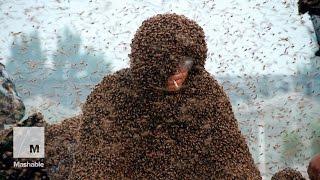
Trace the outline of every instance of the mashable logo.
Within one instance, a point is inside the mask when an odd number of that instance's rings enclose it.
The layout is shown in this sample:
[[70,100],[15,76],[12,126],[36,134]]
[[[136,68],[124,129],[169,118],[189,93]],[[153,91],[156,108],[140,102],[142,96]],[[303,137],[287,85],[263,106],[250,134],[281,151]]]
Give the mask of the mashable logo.
[[44,158],[44,153],[45,155],[44,148],[44,127],[14,127],[13,130],[13,157],[16,158]]

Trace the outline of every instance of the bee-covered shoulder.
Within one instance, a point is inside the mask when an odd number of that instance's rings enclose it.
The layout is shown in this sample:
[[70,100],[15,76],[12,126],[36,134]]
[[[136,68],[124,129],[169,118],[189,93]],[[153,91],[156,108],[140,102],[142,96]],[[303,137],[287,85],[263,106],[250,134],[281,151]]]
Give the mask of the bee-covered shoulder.
[[92,102],[93,99],[98,100],[96,99],[106,100],[111,93],[112,92],[117,91],[118,88],[126,83],[127,84],[129,77],[129,69],[123,69],[111,74],[109,74],[105,76],[99,84],[95,85],[95,86],[90,94],[87,98],[86,104]]
[[197,91],[196,95],[197,94],[200,96],[202,96],[207,99],[228,98],[223,88],[219,83],[214,77],[213,75],[206,71],[203,71],[202,73],[196,76],[193,80],[193,89],[194,87]]

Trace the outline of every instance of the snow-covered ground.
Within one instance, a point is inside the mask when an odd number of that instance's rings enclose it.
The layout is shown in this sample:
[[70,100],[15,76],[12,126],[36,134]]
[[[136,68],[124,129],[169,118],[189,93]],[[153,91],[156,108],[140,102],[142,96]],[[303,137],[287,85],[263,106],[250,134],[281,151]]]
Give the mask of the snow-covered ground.
[[[66,27],[81,36],[81,51],[93,54],[103,52],[104,60],[112,63],[112,72],[128,66],[128,55],[130,51],[130,42],[136,30],[144,19],[159,13],[172,12],[185,15],[190,18],[196,20],[204,29],[209,50],[206,68],[215,77],[229,75],[249,78],[259,75],[281,75],[285,76],[296,74],[298,66],[308,64],[317,48],[315,35],[308,15],[297,15],[297,0],[201,0],[197,1],[189,0],[90,0],[58,0],[54,1],[40,0],[15,0],[11,1],[0,1],[0,61],[6,63],[11,60],[13,41],[23,35],[38,31],[41,41],[41,47],[46,57],[45,68],[53,69],[53,58],[56,54],[57,44],[62,39],[61,34]],[[316,122],[319,115],[317,111],[320,105],[314,98],[305,96],[300,93],[293,91],[287,94],[275,94],[274,98],[264,99],[258,98],[250,102],[234,103],[233,107],[242,129],[248,140],[256,162],[267,179],[279,169],[285,166],[281,153],[284,138],[283,131],[298,131],[303,141],[303,148],[308,149],[310,142],[310,123]],[[54,93],[45,91],[32,96],[22,93],[29,114],[34,111],[40,111],[44,113],[45,117],[53,122],[81,113],[79,107],[74,105],[67,106],[61,105],[59,99],[49,96]],[[310,153],[307,149],[289,165],[299,168],[305,174]],[[59,98],[67,98],[69,94],[59,94]],[[80,86],[79,89],[88,89],[88,86]],[[20,77],[27,76],[20,73]],[[13,74],[20,72],[9,72]]]

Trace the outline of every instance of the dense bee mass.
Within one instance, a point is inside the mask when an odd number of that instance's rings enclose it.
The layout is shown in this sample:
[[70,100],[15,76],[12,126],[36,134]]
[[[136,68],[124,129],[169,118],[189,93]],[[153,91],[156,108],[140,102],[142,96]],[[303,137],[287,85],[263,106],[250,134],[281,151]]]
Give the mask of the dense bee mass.
[[284,169],[280,171],[273,175],[272,180],[305,180],[305,179],[301,174],[299,171],[294,170],[290,168],[285,168],[287,169]]
[[80,122],[80,118],[81,117],[77,116],[72,118],[66,119],[58,124],[50,125],[46,127],[46,141],[45,152],[46,150],[45,165],[50,179],[67,179],[69,176],[71,170],[71,166],[73,161],[73,155],[77,141],[77,136]]
[[[83,116],[79,131],[80,135],[76,151],[71,178],[142,179],[208,179],[261,179],[260,174],[254,163],[245,140],[240,131],[228,98],[221,86],[217,82],[204,68],[207,49],[203,29],[193,21],[185,17],[174,14],[164,14],[152,17],[143,22],[132,41],[130,59],[130,68],[124,69],[106,77],[99,83],[88,97],[83,109]],[[166,79],[174,72],[177,67],[185,58],[192,58],[194,62],[187,79],[181,89],[176,92],[169,92],[165,90]]]

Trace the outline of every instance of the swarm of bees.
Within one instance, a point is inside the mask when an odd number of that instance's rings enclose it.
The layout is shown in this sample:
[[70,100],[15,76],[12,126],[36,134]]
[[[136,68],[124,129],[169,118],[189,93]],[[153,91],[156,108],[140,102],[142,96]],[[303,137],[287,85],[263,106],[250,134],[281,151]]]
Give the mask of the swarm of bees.
[[300,172],[290,168],[286,168],[282,170],[273,175],[271,179],[274,180],[286,180],[290,179],[299,180],[305,180],[305,179],[301,174]]
[[[141,149],[135,149],[131,148],[132,142],[125,146],[121,145],[127,143],[123,141],[123,136],[130,140],[130,138],[144,138],[134,145],[145,147],[150,147],[142,143],[148,138],[148,144],[164,143],[156,141],[164,137],[165,144],[160,146],[167,146],[165,150],[170,149],[171,146],[176,146],[176,142],[183,134],[180,129],[201,126],[205,129],[214,131],[211,123],[198,122],[209,118],[213,115],[207,113],[209,108],[216,109],[211,107],[211,103],[215,103],[216,99],[209,99],[212,95],[216,96],[216,88],[212,88],[213,85],[204,86],[207,82],[206,77],[198,75],[204,71],[201,62],[206,57],[199,57],[205,55],[205,42],[198,41],[203,37],[202,29],[197,26],[193,26],[195,30],[186,29],[187,34],[182,32],[172,36],[175,32],[174,30],[180,31],[179,22],[186,23],[179,20],[178,24],[172,25],[172,29],[167,28],[165,32],[155,32],[152,37],[149,33],[165,27],[160,24],[155,24],[149,23],[146,29],[139,29],[131,45],[132,51],[130,55],[131,63],[130,69],[126,69],[106,78],[101,84],[97,85],[96,89],[88,99],[86,103],[87,114],[84,119],[83,132],[88,132],[88,137],[83,135],[82,142],[92,145],[107,141],[110,144],[102,143],[105,147],[98,149],[98,155],[92,156],[96,162],[109,160],[103,156],[99,156],[99,153],[104,153],[103,148],[109,148],[119,153],[123,153],[130,152],[135,153]],[[270,114],[266,113],[264,100],[259,101],[254,83],[249,84],[250,89],[249,93],[239,87],[243,83],[234,83],[230,91],[236,91],[242,96],[248,94],[254,96],[253,99],[257,100],[254,105],[249,103],[247,109],[252,109],[256,108],[259,115],[255,118],[248,119],[249,113],[255,112],[255,110],[250,111],[242,116],[243,120],[240,115],[238,117],[242,124],[246,123],[250,130],[249,132],[244,132],[247,136],[252,147],[256,147],[257,141],[256,135],[269,138],[268,142],[262,142],[266,147],[266,151],[252,152],[260,157],[266,157],[271,158],[264,161],[259,159],[256,163],[266,164],[266,168],[260,168],[261,172],[274,173],[282,162],[287,166],[284,161],[280,161],[275,155],[269,152],[277,152],[283,149],[283,145],[279,141],[280,135],[284,134],[286,128],[293,127],[296,122],[305,124],[304,120],[299,119],[299,121],[295,119],[294,110],[290,106],[298,103],[294,101],[297,97],[288,97],[288,104],[283,105],[284,108],[277,108],[273,106]],[[268,56],[268,48],[263,48],[265,44],[261,42],[266,37],[265,34],[271,34],[286,37],[279,39],[281,43],[272,47],[284,47],[282,56],[292,56],[289,62],[295,63],[298,58],[292,55],[295,51],[293,47],[297,47],[299,43],[292,45],[293,38],[288,38],[285,32],[289,32],[286,28],[278,33],[272,32],[272,28],[277,26],[270,17],[259,24],[259,20],[251,16],[245,18],[239,22],[234,22],[235,17],[243,18],[240,16],[234,16],[234,12],[241,12],[242,8],[234,8],[232,13],[227,9],[220,11],[211,11],[214,7],[215,1],[206,1],[203,5],[202,12],[206,5],[208,8],[210,3],[214,3],[210,9],[210,18],[203,22],[212,20],[211,15],[215,15],[230,22],[240,24],[245,28],[247,21],[252,24],[252,31],[246,31],[254,35],[246,38],[256,48],[242,47],[244,53],[251,56],[247,58],[260,62],[263,66],[263,71],[270,69],[271,64],[267,62],[271,56]],[[218,59],[220,65],[218,69],[217,76],[221,72],[227,72],[229,65],[235,59],[241,59],[242,56],[237,53],[236,48],[232,49],[228,43],[243,42],[236,40],[246,36],[245,31],[238,30],[234,31],[227,24],[224,30],[228,30],[220,40],[225,41],[222,47],[230,50],[226,51],[218,46],[220,52],[216,53],[216,49],[212,50],[208,55],[208,60],[213,59]],[[183,57],[190,57],[195,60],[197,60],[193,67],[188,79],[180,91],[175,93],[165,92],[164,85],[166,78],[173,73]],[[67,177],[71,169],[68,164],[72,165],[70,158],[67,154],[50,154],[52,162],[52,174],[58,177]],[[113,156],[112,163],[115,161],[119,164],[123,162],[134,161],[132,157],[143,159],[137,162],[137,166],[146,162],[145,153],[149,157],[154,157],[168,163],[169,160],[158,158],[164,156],[163,152],[154,152],[146,153],[143,150],[135,156],[124,156],[121,154],[109,154],[105,156]],[[313,130],[300,125],[295,128],[304,141],[304,146],[309,148],[309,142],[313,139],[319,139],[319,135]],[[63,133],[66,132],[68,141],[63,142],[73,144],[75,140],[69,137],[69,126],[64,122],[70,122],[66,119],[62,124],[57,125],[57,131],[52,133],[52,138],[61,140],[65,138]],[[293,157],[305,162],[309,160],[310,156],[304,149],[302,155],[289,151],[284,153],[292,154],[289,159]],[[299,105],[299,112],[303,113],[303,119],[310,125],[307,115],[312,104]],[[98,10],[98,8],[87,11],[82,11],[79,13],[81,21],[86,15],[91,20],[92,10]],[[217,34],[212,33],[213,35],[208,34],[207,43],[214,45],[220,44],[213,37]],[[126,7],[118,11],[122,19],[129,12],[134,10]],[[97,119],[102,121],[101,125],[104,129],[94,128],[98,125],[90,125],[90,116],[95,124]],[[118,166],[118,171],[113,171],[114,177],[121,177],[120,168],[124,169],[129,166],[125,164],[121,167]],[[179,46],[173,46],[172,54],[168,55],[164,50],[171,47],[170,39]],[[214,102],[199,101],[199,94],[203,93],[210,97],[207,99]],[[254,81],[254,76],[244,74],[245,76],[238,76],[246,81]],[[251,7],[260,11],[267,2],[263,2]],[[103,174],[103,171],[90,166],[87,171]],[[36,70],[39,66],[28,61],[26,63],[30,69]],[[64,143],[59,144],[60,141],[52,141],[51,147],[59,148]],[[228,59],[223,57],[229,53],[236,54],[229,64]],[[210,137],[204,140],[205,146],[210,146],[214,138]],[[312,137],[306,139],[301,131],[312,132]],[[111,133],[100,140],[93,136],[100,137],[103,131]],[[114,33],[112,29],[107,31],[117,39],[120,33]],[[258,129],[265,129],[265,131],[256,133],[254,128],[257,123],[259,127]],[[137,170],[129,170],[133,173],[126,175],[132,177],[137,176]],[[286,120],[286,127],[279,126],[279,123],[281,119]],[[304,49],[308,48],[314,43],[310,40],[310,44],[302,44]],[[154,131],[148,129],[160,129],[160,135],[155,135]],[[133,120],[139,120],[138,124],[125,124]],[[222,30],[210,24],[204,26],[212,26],[214,31],[218,31]],[[120,132],[127,132],[122,136],[113,131],[118,131],[121,126]],[[165,128],[170,129],[164,133],[170,133],[168,137],[162,134]],[[172,153],[176,151],[182,155],[176,157],[183,157],[183,153],[173,148]],[[22,32],[12,33],[12,36],[20,36]],[[76,157],[81,159],[84,155],[78,152]],[[60,13],[68,9],[63,7],[59,7]],[[30,21],[35,22],[36,18],[28,16]],[[40,22],[36,22],[34,26],[38,30]],[[177,116],[184,123],[176,123]],[[146,8],[146,6],[135,8],[139,11]],[[277,94],[275,89],[268,90],[273,94]],[[191,31],[200,31],[198,35],[194,35]],[[160,45],[160,39],[165,42],[162,48]],[[240,72],[246,70],[245,66],[241,66]],[[197,142],[193,136],[189,142]],[[256,41],[258,35],[261,39],[260,43]],[[66,54],[68,52],[59,51],[58,54]],[[124,11],[125,15],[122,18],[120,11]],[[272,115],[275,114],[273,109],[277,109],[278,115]],[[275,5],[273,11],[280,10]],[[279,129],[280,133],[275,133],[274,129]],[[134,20],[141,14],[136,13]],[[89,32],[84,26],[82,31]],[[121,139],[120,143],[115,143],[117,139]],[[93,19],[90,24],[97,24]],[[38,83],[33,81],[29,81],[34,85]],[[60,16],[57,20],[63,19],[64,16]],[[272,81],[266,81],[267,84],[272,84]],[[80,144],[78,150],[85,145]],[[301,21],[298,19],[290,18],[295,21]],[[68,145],[72,151],[73,145]],[[105,162],[103,163],[111,166],[112,164]],[[142,167],[149,168],[150,164]],[[64,87],[57,85],[57,89]],[[75,172],[80,172],[83,170],[75,170]],[[26,14],[32,9],[27,9]],[[270,124],[274,121],[277,125]],[[123,147],[128,147],[127,152]],[[237,27],[233,23],[231,27]],[[149,40],[145,37],[150,35]],[[193,105],[195,109],[190,110]],[[196,121],[190,125],[189,122]],[[318,105],[312,108],[317,109]],[[288,6],[288,1],[284,2]],[[237,2],[233,2],[239,7]],[[265,122],[265,124],[260,124],[260,122]],[[118,125],[120,127],[111,128]],[[224,130],[221,134],[226,134]],[[190,135],[186,135],[185,140]],[[302,55],[299,51],[298,56]],[[75,127],[70,126],[71,130]],[[221,152],[216,155],[224,154]],[[102,24],[108,24],[108,21]],[[242,113],[247,111],[238,111]],[[146,171],[151,172],[148,168]],[[273,63],[277,64],[277,60]],[[314,72],[314,76],[318,75]],[[244,107],[240,105],[238,108]],[[94,155],[94,151],[90,151]],[[123,33],[128,33],[128,30]],[[199,120],[195,121],[200,116]],[[177,161],[174,158],[173,162]],[[300,163],[295,164],[300,166]],[[126,159],[124,157],[131,157]],[[260,29],[255,27],[261,27]],[[58,36],[58,39],[62,38]],[[212,91],[211,93],[206,91]],[[99,104],[94,103],[99,102]]]
[[[130,59],[130,68],[121,70],[111,75],[106,76],[88,97],[83,109],[83,114],[78,145],[75,155],[74,168],[71,173],[72,178],[81,179],[91,178],[118,179],[126,178],[133,179],[204,179],[208,178],[219,179],[235,179],[239,178],[254,179],[261,179],[260,173],[254,163],[245,140],[240,131],[235,118],[228,98],[222,88],[204,68],[204,63],[206,58],[207,48],[202,28],[195,22],[177,14],[160,14],[145,20],[137,31],[132,41]],[[194,61],[183,88],[176,92],[168,92],[163,89],[167,78],[173,73],[179,63],[183,61],[183,57],[192,57]]]
[[49,175],[50,179],[67,179],[69,175],[71,170],[71,166],[73,162],[73,155],[77,141],[77,131],[79,127],[81,116],[77,116],[70,118],[66,119],[60,123],[46,126],[46,141],[45,152],[46,154],[45,163],[48,175]]

